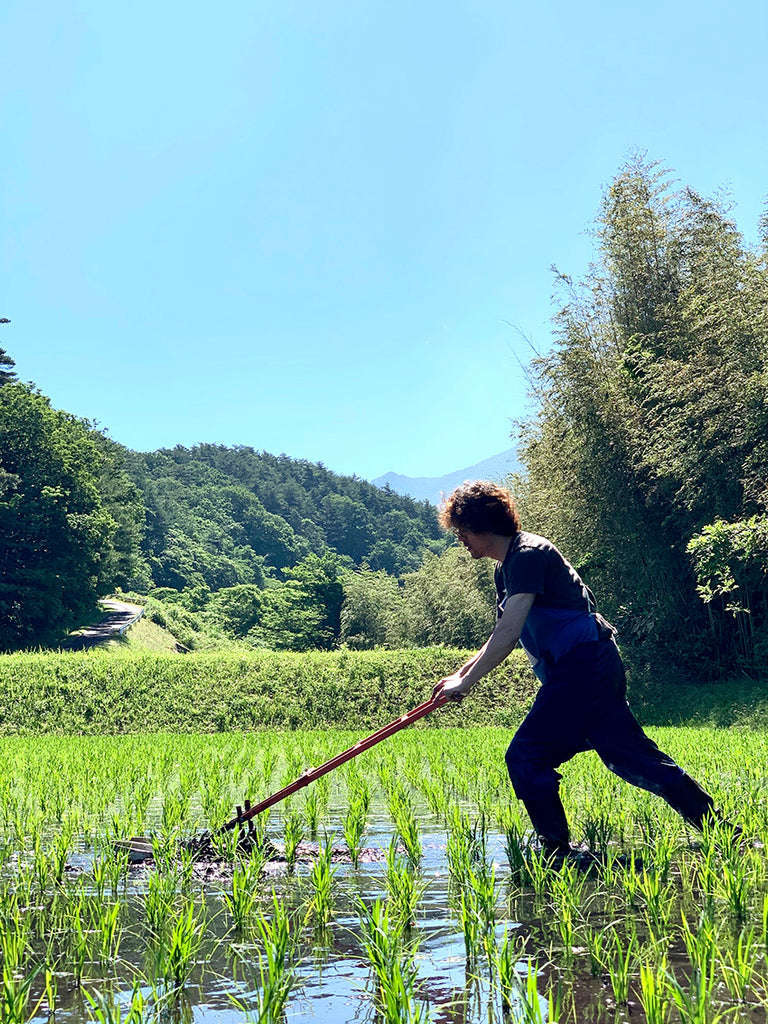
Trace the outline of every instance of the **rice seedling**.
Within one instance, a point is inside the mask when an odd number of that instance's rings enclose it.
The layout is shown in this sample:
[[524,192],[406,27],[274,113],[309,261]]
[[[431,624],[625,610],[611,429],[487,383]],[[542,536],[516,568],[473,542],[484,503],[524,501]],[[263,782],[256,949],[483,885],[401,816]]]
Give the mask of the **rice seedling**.
[[573,961],[573,949],[576,943],[576,925],[580,918],[580,905],[585,879],[577,877],[577,868],[575,864],[565,864],[558,872],[554,872],[550,886],[550,894],[554,919],[560,940],[564,964],[569,967]]
[[722,972],[726,986],[733,999],[742,1003],[747,1001],[757,975],[758,952],[757,947],[757,938],[754,930],[750,928],[741,930],[732,949],[725,951],[722,964]]
[[546,999],[542,999],[538,990],[538,973],[534,964],[531,960],[527,961],[525,978],[518,974],[515,987],[514,1020],[520,1024],[556,1024],[561,1017],[562,998],[558,989],[551,989]]
[[232,1000],[245,1015],[246,1020],[259,1024],[281,1024],[284,1020],[285,1007],[291,992],[298,984],[295,937],[292,922],[284,906],[273,891],[272,900],[272,917],[268,918],[262,914],[258,916],[255,926],[259,941],[257,949],[255,972],[249,955],[247,966],[254,982],[255,991],[253,998],[255,1009],[251,1010],[240,1000],[230,995]]
[[84,991],[84,995],[92,1011],[90,1019],[101,1024],[150,1024],[157,1021],[161,1012],[162,998],[156,995],[151,1004],[144,995],[141,980],[134,980],[129,1003],[124,1006],[123,1001],[113,994],[105,995],[97,991],[92,992]]
[[206,912],[204,907],[196,913],[194,904],[190,901],[178,914],[172,914],[164,929],[164,933],[155,947],[154,956],[155,977],[174,990],[179,990],[186,984],[193,970],[201,947],[206,926]]
[[424,892],[426,884],[423,880],[418,880],[411,864],[402,857],[399,851],[396,837],[393,836],[388,847],[386,859],[386,887],[388,899],[388,910],[392,920],[407,928],[414,922],[416,908]]
[[638,965],[638,942],[636,936],[630,935],[625,939],[614,930],[610,935],[607,945],[607,967],[613,994],[617,1004],[622,1005],[627,1003],[630,995],[630,981]]
[[645,904],[643,910],[650,933],[655,940],[660,940],[667,934],[670,916],[675,902],[675,895],[672,883],[664,881],[664,875],[656,872],[643,869],[638,876],[638,892]]
[[396,1024],[425,1024],[428,1019],[428,1011],[417,999],[415,990],[416,968],[414,962],[415,944],[405,944],[403,926],[390,918],[387,905],[382,900],[376,900],[369,906],[359,901],[359,917],[363,947],[369,959],[376,983],[376,1003],[384,1020]]
[[122,935],[121,920],[121,907],[119,903],[109,904],[97,903],[95,907],[94,920],[95,943],[96,955],[101,963],[109,962],[115,959],[117,955]]
[[29,974],[20,978],[4,963],[2,970],[2,988],[0,992],[0,1020],[5,1024],[25,1024],[35,1016],[43,1001],[44,995],[40,996],[36,1003],[32,1004],[32,989],[41,968],[36,968]]
[[657,965],[646,962],[640,963],[640,985],[639,1000],[646,1017],[647,1024],[668,1024],[672,1006],[666,961],[662,959]]
[[388,792],[388,807],[394,823],[395,829],[401,840],[411,864],[414,868],[418,868],[423,855],[419,827],[416,820],[413,804],[410,798],[400,783],[393,782]]
[[367,825],[368,810],[366,800],[356,793],[352,799],[343,822],[343,834],[354,868],[358,869],[360,855],[362,848],[362,841]]
[[334,881],[337,868],[332,865],[332,843],[327,837],[325,842],[319,845],[318,852],[310,870],[310,880],[313,891],[311,903],[311,912],[317,927],[326,928],[331,919],[333,911]]
[[287,863],[289,872],[293,873],[296,864],[299,844],[303,841],[305,833],[302,815],[295,810],[291,810],[284,817],[284,853]]
[[176,886],[175,877],[172,873],[157,871],[149,876],[147,887],[143,897],[143,907],[145,920],[150,936],[158,940],[164,935],[169,918],[173,910],[176,893]]
[[608,955],[606,945],[608,933],[603,929],[587,928],[584,933],[584,941],[588,953],[591,975],[596,978],[607,972]]
[[233,927],[238,936],[243,934],[253,913],[258,898],[257,886],[261,870],[250,861],[245,863],[239,862],[234,865],[230,891],[224,893],[223,898],[227,910],[232,920]]
[[521,884],[529,880],[529,859],[527,855],[527,843],[522,828],[514,822],[509,822],[505,829],[505,853],[513,880]]
[[492,955],[492,979],[500,998],[502,1014],[504,1018],[511,1013],[519,984],[518,966],[526,955],[527,937],[522,935],[519,930],[506,925],[500,942],[495,943]]
[[308,831],[313,838],[317,833],[319,823],[322,812],[320,793],[317,788],[310,788],[306,796],[304,804],[304,815]]

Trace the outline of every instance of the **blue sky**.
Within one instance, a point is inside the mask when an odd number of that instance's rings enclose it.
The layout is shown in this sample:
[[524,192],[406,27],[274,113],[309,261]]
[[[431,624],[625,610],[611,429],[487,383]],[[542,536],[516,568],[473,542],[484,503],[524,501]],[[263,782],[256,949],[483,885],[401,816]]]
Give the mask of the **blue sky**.
[[430,477],[469,465],[508,447],[511,421],[525,410],[525,379],[518,362],[551,344],[552,265],[579,277],[592,254],[586,232],[598,209],[602,190],[635,149],[671,167],[679,180],[706,195],[729,189],[737,224],[751,244],[768,194],[765,65],[768,7],[763,0],[729,4],[648,1],[641,6],[600,2],[445,2],[211,3],[7,0],[0,13],[1,250],[0,315],[13,319],[0,334],[22,380],[33,380],[57,407],[97,421],[117,440],[137,450],[207,441],[287,453],[370,479],[389,470]]

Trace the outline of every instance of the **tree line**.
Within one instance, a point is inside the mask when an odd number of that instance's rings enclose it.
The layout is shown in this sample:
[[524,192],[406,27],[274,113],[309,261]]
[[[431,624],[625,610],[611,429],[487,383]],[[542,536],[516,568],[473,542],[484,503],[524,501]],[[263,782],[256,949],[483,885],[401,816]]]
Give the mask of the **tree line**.
[[561,302],[556,318],[557,343],[551,352],[534,360],[529,372],[536,413],[521,425],[521,457],[527,471],[518,487],[525,523],[554,538],[582,571],[637,656],[657,656],[700,672],[759,671],[768,649],[768,216],[761,219],[759,246],[747,247],[722,199],[708,199],[674,183],[666,169],[638,155],[623,168],[605,192],[595,227],[596,260],[581,281],[557,273]]

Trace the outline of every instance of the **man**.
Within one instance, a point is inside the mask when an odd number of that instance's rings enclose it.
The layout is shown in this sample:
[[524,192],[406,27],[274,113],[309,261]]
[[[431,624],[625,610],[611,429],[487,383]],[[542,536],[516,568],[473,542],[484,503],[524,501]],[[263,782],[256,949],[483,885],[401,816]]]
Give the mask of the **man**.
[[609,769],[632,784],[660,795],[690,823],[701,830],[705,818],[714,812],[713,798],[646,736],[628,706],[624,668],[614,638],[615,630],[596,612],[593,595],[558,549],[544,538],[522,531],[514,500],[508,490],[489,482],[464,483],[449,496],[440,511],[441,526],[455,533],[473,558],[491,557],[497,561],[495,576],[499,613],[495,630],[480,651],[454,674],[442,679],[434,690],[460,702],[483,676],[501,663],[520,640],[542,685],[531,709],[515,735],[505,757],[514,792],[524,804],[545,853],[559,855],[570,852],[569,828],[559,793],[560,774],[555,769],[584,749],[594,749]]

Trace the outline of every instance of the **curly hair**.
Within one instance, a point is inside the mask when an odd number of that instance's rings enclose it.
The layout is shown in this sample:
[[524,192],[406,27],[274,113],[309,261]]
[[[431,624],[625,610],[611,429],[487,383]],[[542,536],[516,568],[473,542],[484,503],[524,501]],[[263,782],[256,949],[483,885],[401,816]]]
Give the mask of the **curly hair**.
[[521,530],[520,518],[512,495],[506,488],[488,481],[467,481],[454,490],[441,506],[439,512],[439,522],[444,529],[455,532],[463,528],[476,533],[493,533],[502,536],[513,536]]

